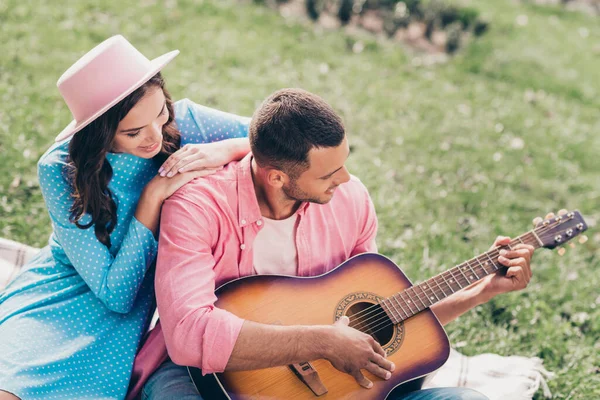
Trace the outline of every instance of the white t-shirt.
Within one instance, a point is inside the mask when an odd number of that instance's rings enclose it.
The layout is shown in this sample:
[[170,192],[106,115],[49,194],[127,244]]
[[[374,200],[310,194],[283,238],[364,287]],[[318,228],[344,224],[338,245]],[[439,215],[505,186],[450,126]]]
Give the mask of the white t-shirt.
[[297,213],[290,217],[283,220],[262,219],[264,225],[257,235],[253,244],[253,256],[254,270],[256,274],[297,275],[297,252],[295,240],[296,234]]

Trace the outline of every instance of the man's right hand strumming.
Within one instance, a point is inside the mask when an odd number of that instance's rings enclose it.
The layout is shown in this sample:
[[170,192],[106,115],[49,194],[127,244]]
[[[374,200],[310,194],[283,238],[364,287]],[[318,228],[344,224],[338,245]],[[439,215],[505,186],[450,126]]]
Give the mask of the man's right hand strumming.
[[373,384],[369,379],[364,376],[361,370],[366,370],[382,379],[389,379],[395,368],[395,364],[386,359],[386,353],[378,342],[371,336],[349,326],[349,318],[343,315],[332,327],[328,348],[325,352],[325,357],[338,370],[349,374],[354,377],[358,384],[366,388],[371,388]]

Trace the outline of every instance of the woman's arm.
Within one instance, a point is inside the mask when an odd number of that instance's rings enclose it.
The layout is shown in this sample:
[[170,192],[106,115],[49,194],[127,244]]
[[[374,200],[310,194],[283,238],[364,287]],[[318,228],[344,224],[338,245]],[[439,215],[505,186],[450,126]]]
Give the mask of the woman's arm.
[[159,176],[155,176],[145,187],[140,197],[135,214],[135,218],[150,230],[156,238],[157,235],[161,210],[163,202],[184,185],[195,178],[210,175],[221,168],[206,168],[204,169],[181,173],[172,179]]
[[[66,154],[56,151],[43,156],[38,165],[38,174],[43,196],[47,206],[54,230],[54,236],[64,251],[69,261],[97,297],[113,312],[128,313],[132,308],[148,267],[154,262],[157,254],[157,243],[155,236],[159,213],[162,200],[184,183],[205,172],[196,172],[183,174],[177,179],[160,178],[166,183],[151,186],[143,197],[135,216],[125,220],[127,225],[117,225],[116,229],[124,230],[122,242],[118,243],[113,242],[110,250],[96,238],[93,225],[86,229],[80,229],[70,221],[72,198],[72,188],[63,173],[66,163]],[[90,214],[86,214],[80,222],[83,226],[91,221]]]
[[247,138],[250,119],[199,105],[185,98],[176,104],[177,123],[181,133],[181,140],[182,148],[171,156],[163,165],[159,171],[160,176],[172,177],[178,173],[206,168],[220,167],[232,161],[241,160],[251,149]]
[[177,174],[192,171],[199,171],[204,169],[221,167],[232,161],[236,161],[242,159],[250,150],[249,142],[247,138],[234,138],[211,143],[199,144],[188,144],[170,156],[167,160],[161,167],[159,171],[160,176],[170,178]]

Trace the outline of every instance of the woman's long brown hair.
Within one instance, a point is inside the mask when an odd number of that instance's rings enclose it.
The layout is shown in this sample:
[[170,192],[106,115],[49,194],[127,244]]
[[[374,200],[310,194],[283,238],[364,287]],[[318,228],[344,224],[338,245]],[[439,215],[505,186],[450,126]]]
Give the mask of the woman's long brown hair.
[[[163,90],[166,100],[169,117],[163,128],[163,143],[162,150],[154,159],[157,165],[162,164],[168,157],[180,147],[180,134],[174,122],[173,102],[165,87],[164,80],[159,72],[143,85],[73,136],[70,143],[69,152],[68,174],[73,190],[72,196],[74,201],[70,210],[71,214],[70,219],[79,229],[87,229],[94,225],[95,234],[99,241],[109,248],[111,247],[110,235],[117,225],[117,208],[111,191],[108,186],[113,174],[113,170],[105,156],[111,151],[119,122],[123,119],[136,104],[148,93],[159,88]],[[86,213],[92,217],[88,224],[79,223]]]

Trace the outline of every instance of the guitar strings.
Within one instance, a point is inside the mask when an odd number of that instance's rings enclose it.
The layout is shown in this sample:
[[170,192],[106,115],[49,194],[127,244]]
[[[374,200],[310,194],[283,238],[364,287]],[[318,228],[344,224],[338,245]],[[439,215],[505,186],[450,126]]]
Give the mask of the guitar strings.
[[[383,329],[384,329],[389,326],[394,324],[388,316],[387,313],[381,306],[378,310],[382,310],[385,312],[379,312],[374,316],[368,319],[371,319],[378,316],[384,315],[384,317],[377,320],[373,323],[369,323],[369,325],[365,327],[363,327],[367,330],[377,328],[379,328],[372,333],[372,335],[373,335]],[[552,228],[554,226],[549,224],[539,231],[538,233],[542,235]],[[423,302],[419,294],[417,293],[413,290],[413,292],[417,294],[419,301],[421,301],[425,307],[426,308],[423,309],[428,308]],[[416,313],[413,313],[412,309],[410,309],[412,314],[414,315],[421,311],[423,311],[418,309]],[[407,314],[407,318],[402,319],[405,320],[411,317],[413,315],[408,315],[408,312]],[[496,251],[501,248],[497,248],[492,251],[489,252],[492,253]],[[434,282],[437,286],[441,288],[439,284],[435,280]],[[531,233],[531,231],[527,233],[522,235],[520,235],[524,237],[526,235]],[[380,304],[378,304],[376,305],[369,307],[371,308],[375,307]],[[360,323],[364,323],[366,321],[360,321]],[[392,322],[392,324],[389,324],[388,321]],[[357,322],[356,318],[353,322]],[[356,323],[353,327],[357,327]],[[537,237],[536,240],[532,243],[536,243]],[[560,223],[559,223],[555,225],[560,225]],[[467,282],[469,282],[468,279]],[[411,288],[406,289],[407,290]],[[425,293],[424,290],[423,293]]]
[[[366,315],[370,314],[373,312],[378,311],[376,307],[382,303],[378,303],[363,310],[357,313],[352,315],[353,319],[355,320],[350,322],[358,322],[359,316],[362,318],[366,317]],[[450,273],[451,276],[462,284],[463,278],[464,277],[465,282],[466,284],[470,284],[469,280],[465,276],[461,277],[461,275],[458,275],[458,280],[455,275],[453,271],[452,270],[456,267],[454,267],[449,270],[443,272],[433,277],[428,280],[433,280],[436,285],[441,289],[440,285],[435,280],[436,277],[439,276]],[[425,294],[425,297],[423,297],[417,292],[413,289],[413,292],[419,300],[424,306],[423,298],[428,298],[427,294],[424,292],[426,291],[422,289],[422,293]],[[396,296],[400,296],[403,302],[405,302],[401,295],[405,292],[404,291],[393,295],[394,299],[398,302],[398,304],[407,315],[409,314],[402,308],[400,304],[396,298]],[[421,284],[409,287],[405,291],[410,290],[408,289],[414,288],[428,281],[425,281],[421,283]],[[469,261],[474,260],[481,256],[479,256],[472,259],[466,262],[469,266],[471,268],[472,268],[468,263],[470,262]],[[432,290],[430,285],[428,284],[429,288],[435,296],[435,292]],[[370,311],[365,315],[360,315],[363,314],[368,311]],[[393,304],[392,303],[392,307],[397,310]],[[409,307],[408,304],[405,303],[406,306]],[[409,295],[410,298],[412,298],[412,295]],[[486,272],[485,268],[482,267]],[[383,299],[385,300],[383,301],[387,300],[389,299]],[[409,308],[411,312],[413,311]],[[363,322],[365,321],[361,321],[359,322]]]
[[[359,318],[355,318],[351,326],[367,333],[367,331],[375,329],[372,334],[374,334],[390,325],[388,322],[392,322],[387,313],[381,306],[379,308],[374,307],[369,314],[363,315]],[[396,295],[393,296],[406,315],[406,319],[403,316],[402,320],[405,320],[425,309],[431,307],[425,304],[422,296],[414,288],[412,294],[423,304],[422,308],[414,303],[416,308],[416,313],[413,309],[403,298],[400,293],[400,297],[404,302],[406,307],[410,310],[410,313],[406,311],[396,297]],[[458,277],[458,279],[452,274],[458,282],[464,282],[465,286],[472,283],[465,278]],[[429,289],[438,301],[441,300],[440,299],[435,292],[433,285],[428,285]],[[441,290],[441,286],[434,279],[434,284]],[[423,294],[427,296],[426,289],[420,288]],[[413,295],[407,293],[408,297],[414,299]]]
[[[371,314],[376,311],[378,312],[365,319],[367,315],[363,315],[359,318],[355,318],[353,327],[363,325],[363,328],[367,330],[377,328],[382,324],[392,320],[388,316],[387,312],[381,307],[377,308],[376,306],[381,304],[377,304],[375,307],[371,306],[371,308],[375,308],[368,314]],[[401,294],[412,288],[414,288],[417,286],[413,286],[408,288],[403,292],[399,294],[401,298],[405,303],[406,307],[410,310],[410,314],[403,309],[407,317],[402,319],[404,320],[407,319],[421,311],[425,309],[430,307],[432,304],[429,306],[425,305],[423,299],[428,297],[425,290],[421,289],[423,294],[427,297],[422,297],[417,291],[413,289],[413,293],[415,294],[417,299],[423,304],[423,308],[421,309],[416,305],[418,311],[414,312],[411,306],[402,298]],[[429,289],[438,301],[440,300],[432,286],[428,284]],[[469,285],[473,281],[469,281],[465,276],[465,284]],[[434,284],[441,290],[441,287],[439,283],[434,280]],[[401,307],[400,303],[396,297],[398,295],[393,295],[394,298],[400,307]],[[380,318],[374,321],[369,320],[382,316],[384,318]],[[463,278],[462,279],[459,274],[459,279],[456,280],[462,282]],[[386,327],[387,326],[383,326],[374,333]],[[452,272],[452,276],[456,279],[456,277]],[[364,327],[364,325],[368,321],[368,325]],[[408,294],[408,297],[412,298],[410,294]]]
[[[441,290],[441,287],[437,281],[435,281],[436,276],[437,277],[441,275],[444,280],[443,274],[450,273],[455,280],[457,278],[456,277],[452,271],[454,268],[451,269],[443,272],[437,275],[430,279],[430,280],[434,280],[434,282]],[[478,260],[476,261],[481,265],[483,270],[487,272],[483,267],[481,262],[478,258],[482,255],[475,257],[465,262],[468,266],[468,267],[472,269],[471,265],[469,263],[474,260]],[[538,233],[543,235],[545,233],[554,226],[554,225],[549,224],[549,225],[542,227]],[[526,235],[528,235],[532,234],[532,231],[530,231],[526,233],[521,235],[512,241],[511,240],[511,244],[516,244],[512,242],[514,242],[518,239],[521,243],[524,243],[521,237],[525,238]],[[358,315],[362,314],[367,311],[374,308],[380,304],[376,304],[372,306],[357,313],[351,316],[357,318]],[[492,255],[493,251],[494,252],[502,249],[502,247],[498,247],[488,252],[484,253],[489,258],[491,259],[490,255],[494,257],[499,254]],[[469,283],[469,281],[466,277],[463,272],[458,269],[458,272],[460,272],[466,280],[466,283]],[[418,297],[419,301],[420,301],[424,304],[420,295],[413,290],[413,291]],[[398,300],[394,297],[397,295],[400,295],[404,292],[399,292],[401,293],[398,293],[393,296],[396,301]],[[406,289],[406,290],[419,286],[420,284],[418,285],[412,286]],[[530,244],[536,244],[537,242],[537,238],[532,242],[534,243],[527,243]],[[426,298],[428,296],[427,295],[423,289],[422,291]],[[430,286],[429,288],[435,296],[435,291],[434,293]],[[462,283],[462,279],[459,274],[459,277]],[[473,271],[472,271],[475,275],[476,276],[478,275]],[[371,312],[376,311],[376,308],[375,310],[371,310]],[[421,283],[421,284],[427,282],[428,281],[426,281]],[[408,315],[404,309],[403,311]],[[413,310],[409,308],[411,312]],[[561,224],[559,223],[555,225],[557,225]],[[508,246],[510,249],[510,244]],[[439,297],[438,300],[440,300]],[[520,243],[515,243],[518,244]],[[442,291],[443,293],[443,288]]]
[[[391,320],[381,305],[381,303],[378,303],[363,310],[351,316],[350,326],[355,328],[359,325],[364,324],[368,321],[379,316],[384,315],[384,318],[369,322],[367,326],[362,328],[366,330],[377,329],[371,334],[374,334],[387,327],[393,325],[386,322]],[[446,297],[445,292],[435,278],[441,276],[447,284],[446,278],[442,275],[450,273],[452,278],[462,283],[464,277],[465,284],[469,284],[472,283],[460,269],[457,270],[464,276],[458,275],[458,280],[452,271],[454,268],[452,269],[445,271],[422,283],[426,282],[429,289],[439,301],[440,299],[430,285],[428,281],[432,281],[444,294],[443,298]],[[419,286],[420,284],[408,288],[404,291],[392,296],[407,316],[407,319],[412,317],[401,306],[396,297],[398,294],[404,302],[401,294],[412,288],[416,297],[423,305],[424,309],[428,308],[423,301],[424,298],[427,298],[427,294],[424,289]],[[525,233],[514,240],[507,246],[510,248],[511,244],[515,245],[520,243],[531,244],[539,244],[537,237],[532,241],[524,236],[530,235],[535,236],[532,232],[536,230]],[[539,235],[543,235],[556,226],[560,225],[561,221],[555,221],[555,222],[542,227],[537,233]],[[484,271],[489,274],[479,259],[481,255],[465,262],[477,278],[477,275],[470,264],[470,261],[476,260]],[[484,254],[489,258],[494,258],[499,255],[499,250],[503,250],[503,247],[498,247]],[[413,315],[414,315],[422,310],[417,305],[417,312],[415,314],[409,304],[404,303]],[[425,296],[423,298],[414,288],[419,287]],[[379,311],[375,314],[365,319],[368,315],[373,313]],[[391,305],[397,310],[392,302]],[[447,286],[452,290],[451,285]],[[413,296],[407,293],[409,297]],[[520,239],[522,236],[525,240]]]

